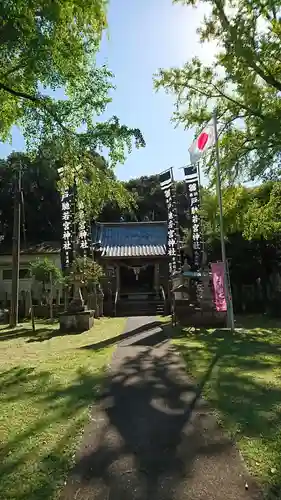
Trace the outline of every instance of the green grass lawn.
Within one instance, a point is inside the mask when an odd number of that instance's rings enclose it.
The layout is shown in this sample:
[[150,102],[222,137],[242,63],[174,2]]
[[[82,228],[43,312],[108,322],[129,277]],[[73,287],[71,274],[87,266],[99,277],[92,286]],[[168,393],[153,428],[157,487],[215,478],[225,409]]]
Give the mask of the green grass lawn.
[[262,317],[243,319],[242,327],[232,334],[225,330],[191,330],[178,328],[174,330],[175,335],[174,342],[182,354],[186,362],[187,369],[203,386],[203,393],[216,411],[218,419],[237,442],[241,452],[250,470],[264,484],[267,491],[275,491],[277,498],[281,498],[281,327],[276,326],[277,321],[271,321]]
[[88,333],[72,335],[59,335],[58,325],[38,323],[35,335],[31,330],[30,325],[22,324],[15,330],[11,330],[7,327],[0,327],[0,496],[4,500],[49,500],[55,498],[60,487],[64,481],[78,443],[80,431],[88,419],[88,406],[95,401],[104,379],[105,369],[114,348],[111,339],[121,334],[126,319],[99,319]]

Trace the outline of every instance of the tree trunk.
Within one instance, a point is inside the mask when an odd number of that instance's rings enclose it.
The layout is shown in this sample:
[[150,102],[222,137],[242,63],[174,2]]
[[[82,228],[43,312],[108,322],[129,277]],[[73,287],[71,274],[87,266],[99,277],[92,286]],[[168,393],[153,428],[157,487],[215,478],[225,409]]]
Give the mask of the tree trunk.
[[33,278],[32,278],[29,291],[30,297],[30,311],[32,327],[33,332],[35,332],[36,328],[35,327],[34,310],[33,301],[32,286],[33,282]]
[[64,290],[64,310],[66,311],[68,310],[69,300],[69,289],[66,287]]
[[52,323],[54,319],[53,314],[53,282],[52,273],[50,273],[50,319]]
[[96,282],[93,287],[94,296],[94,300],[95,316],[97,318],[99,318],[99,309],[98,302],[97,291]]

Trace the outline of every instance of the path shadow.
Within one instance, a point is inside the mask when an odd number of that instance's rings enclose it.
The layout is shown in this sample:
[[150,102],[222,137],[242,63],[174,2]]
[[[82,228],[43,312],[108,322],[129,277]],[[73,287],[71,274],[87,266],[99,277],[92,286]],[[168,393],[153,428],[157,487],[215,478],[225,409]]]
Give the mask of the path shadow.
[[[183,483],[192,473],[194,462],[200,457],[216,457],[233,446],[230,440],[224,436],[219,429],[208,436],[202,431],[210,426],[213,430],[215,420],[201,396],[202,391],[220,357],[219,351],[214,355],[204,376],[198,385],[188,381],[180,360],[172,348],[168,348],[164,338],[168,335],[168,326],[163,324],[159,331],[152,333],[149,342],[137,337],[136,332],[130,332],[130,346],[124,341],[117,350],[127,352],[133,344],[136,349],[133,355],[128,354],[109,379],[107,389],[100,398],[101,414],[92,414],[93,422],[86,431],[85,441],[67,486],[62,493],[61,500],[74,499],[76,494],[79,499],[92,498],[112,500],[118,498],[125,500],[170,500],[184,497],[177,494]],[[105,418],[105,423],[97,436],[96,422]]]

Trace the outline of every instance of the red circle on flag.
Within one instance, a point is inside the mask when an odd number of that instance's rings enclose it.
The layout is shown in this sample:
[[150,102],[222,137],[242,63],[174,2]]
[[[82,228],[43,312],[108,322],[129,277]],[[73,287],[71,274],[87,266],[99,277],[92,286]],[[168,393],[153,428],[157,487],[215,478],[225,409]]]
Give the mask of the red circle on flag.
[[197,145],[199,150],[203,150],[207,143],[209,138],[208,134],[205,132],[203,132],[198,138]]

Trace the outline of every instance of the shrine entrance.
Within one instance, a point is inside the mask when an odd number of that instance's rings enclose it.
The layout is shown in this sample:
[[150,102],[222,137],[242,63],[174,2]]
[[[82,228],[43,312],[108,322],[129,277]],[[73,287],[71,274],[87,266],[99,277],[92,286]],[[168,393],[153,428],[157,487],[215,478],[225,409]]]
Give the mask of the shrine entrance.
[[120,266],[120,294],[146,293],[150,293],[154,291],[154,286],[155,266],[152,264],[146,264],[148,265],[134,266],[130,266],[124,265]]

